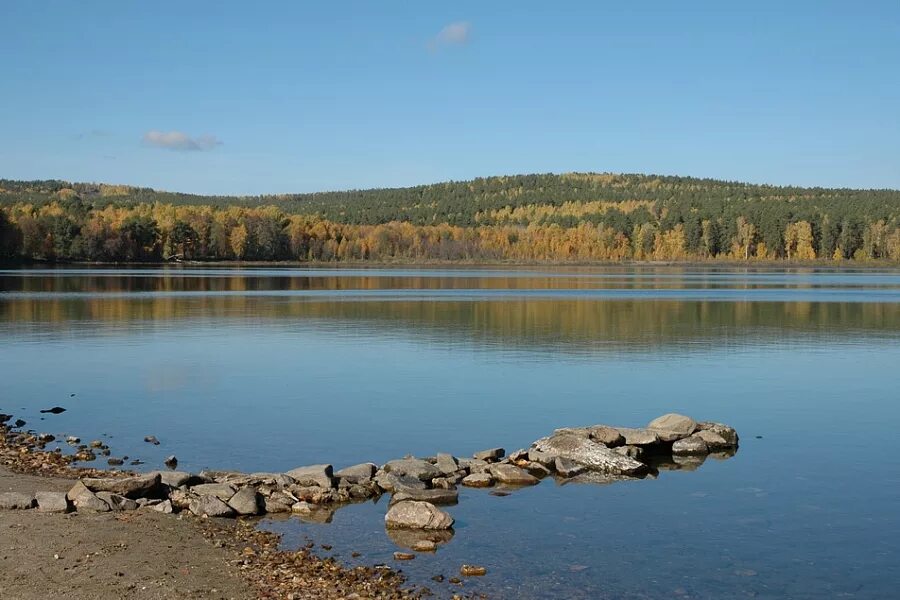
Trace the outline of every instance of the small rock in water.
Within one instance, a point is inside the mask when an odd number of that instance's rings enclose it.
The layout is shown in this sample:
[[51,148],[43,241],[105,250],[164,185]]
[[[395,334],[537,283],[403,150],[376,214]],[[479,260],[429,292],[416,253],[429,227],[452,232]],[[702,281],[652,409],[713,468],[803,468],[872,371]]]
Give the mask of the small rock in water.
[[55,436],[53,434],[47,433],[42,433],[38,435],[38,441],[42,443],[47,443],[51,442],[55,440]]
[[109,458],[107,461],[108,465],[113,466],[119,466],[124,464],[124,460],[119,458]]
[[79,438],[75,436],[67,436],[66,439],[66,443],[70,445],[77,445],[81,442],[80,438]]
[[104,444],[101,440],[92,440],[89,444],[91,448],[100,449],[98,448],[103,448]]
[[49,409],[40,410],[40,413],[45,414],[60,414],[66,411],[66,408],[55,406]]
[[16,428],[20,428],[26,425],[26,421],[25,421],[21,419],[15,419],[17,420],[13,423]]
[[476,576],[482,576],[486,575],[487,571],[486,567],[474,565],[462,565],[460,570],[460,574],[467,577]]
[[178,464],[178,460],[175,455],[171,455],[166,457],[164,461],[165,466],[171,469],[175,469]]
[[461,483],[463,486],[480,488],[489,487],[493,484],[493,477],[488,473],[473,473],[464,478]]
[[403,552],[393,552],[393,556],[395,560],[403,560],[403,561],[415,559],[415,554]]
[[151,435],[152,436],[147,436],[143,439],[146,443],[150,443],[154,445],[160,445],[159,441],[156,437]]
[[141,465],[145,462],[139,459],[134,459],[136,460],[132,460],[129,464],[133,466]]
[[436,551],[437,545],[433,540],[424,539],[416,542],[413,546],[413,550],[420,552],[432,552]]

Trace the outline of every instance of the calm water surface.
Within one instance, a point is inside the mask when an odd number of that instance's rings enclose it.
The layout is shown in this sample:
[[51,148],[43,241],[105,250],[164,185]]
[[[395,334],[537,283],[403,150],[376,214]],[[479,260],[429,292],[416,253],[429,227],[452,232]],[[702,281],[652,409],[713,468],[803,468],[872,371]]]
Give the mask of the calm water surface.
[[[0,410],[24,418],[34,430],[107,439],[115,454],[144,459],[150,469],[174,452],[186,469],[282,470],[309,463],[349,464],[445,451],[466,455],[488,446],[523,447],[557,427],[598,423],[638,426],[667,411],[733,424],[742,436],[740,452],[728,461],[709,460],[697,471],[663,471],[658,479],[604,486],[543,484],[503,498],[464,488],[451,512],[457,521],[454,537],[437,552],[401,565],[414,581],[431,584],[442,597],[459,588],[431,583],[430,575],[454,575],[462,562],[485,564],[490,574],[462,588],[507,598],[761,598],[895,598],[900,579],[900,272],[651,268],[575,269],[41,269],[0,271]],[[383,528],[386,499],[339,510],[327,525],[291,519],[266,521],[293,546],[313,540],[332,545],[345,562],[388,562],[402,540],[391,540]],[[69,409],[56,417],[37,412],[56,404]],[[163,442],[158,448],[142,442],[151,433]]]

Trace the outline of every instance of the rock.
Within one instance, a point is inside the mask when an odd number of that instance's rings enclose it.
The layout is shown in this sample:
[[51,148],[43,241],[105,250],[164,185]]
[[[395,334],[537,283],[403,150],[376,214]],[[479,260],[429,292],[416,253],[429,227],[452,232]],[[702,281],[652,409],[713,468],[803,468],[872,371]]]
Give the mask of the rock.
[[497,447],[499,448],[493,448],[477,452],[472,457],[478,460],[493,461],[501,459],[505,454],[505,449]]
[[0,425],[4,424],[11,420],[13,415],[2,413],[0,413]]
[[482,576],[486,575],[487,571],[486,567],[474,565],[462,565],[460,570],[460,574],[465,577],[478,576]]
[[706,442],[698,436],[692,434],[692,436],[675,441],[672,447],[672,454],[677,456],[694,455],[705,455],[709,453],[709,449]]
[[411,560],[415,559],[415,554],[397,551],[393,553],[394,560],[403,561]]
[[31,495],[14,492],[4,492],[0,494],[0,509],[9,510],[22,510],[31,509],[35,504],[35,498]]
[[333,467],[329,464],[320,464],[298,467],[286,473],[289,477],[294,479],[299,486],[318,486],[324,488],[330,488],[334,487],[333,472]]
[[172,488],[178,488],[187,485],[193,481],[198,479],[190,473],[182,471],[153,471],[149,475],[159,474],[161,483]]
[[233,509],[216,496],[208,495],[203,495],[189,503],[188,510],[196,516],[221,517],[233,517],[235,513]]
[[511,461],[516,462],[523,460],[527,460],[528,451],[524,449],[519,449],[509,454],[508,457]]
[[259,495],[255,489],[251,487],[245,487],[233,495],[227,503],[238,515],[257,515],[260,511],[260,499]]
[[527,461],[522,467],[532,475],[540,479],[548,476],[551,474],[551,470],[545,466],[540,463]]
[[630,445],[641,446],[658,444],[662,441],[658,432],[647,429],[639,428],[618,428],[618,431],[623,435],[626,445]]
[[164,459],[164,465],[170,469],[175,469],[178,464],[178,458],[174,455],[170,455]]
[[377,466],[373,463],[363,463],[342,469],[334,473],[334,476],[354,484],[364,483],[372,479],[377,471]]
[[436,477],[442,476],[442,472],[434,465],[427,461],[416,458],[405,458],[396,460],[390,461],[384,465],[384,471],[388,473],[400,476],[409,476],[424,481],[430,481]]
[[124,460],[119,458],[109,458],[107,461],[108,465],[113,466],[120,466],[124,464]]
[[49,433],[40,433],[37,438],[38,442],[43,443],[48,443],[53,441],[56,439],[54,435]]
[[472,473],[480,473],[487,472],[491,464],[491,463],[481,459],[460,459],[459,461],[461,469],[465,469]]
[[420,479],[408,476],[399,476],[393,473],[388,473],[381,471],[375,475],[375,483],[383,490],[391,492],[395,492],[400,490],[417,489],[426,489],[427,485]]
[[618,429],[607,426],[602,425],[593,427],[588,430],[589,436],[593,441],[604,444],[608,447],[614,447],[619,446],[625,443],[625,439]]
[[40,410],[39,412],[43,414],[53,414],[55,415],[60,414],[66,411],[66,408],[55,406],[49,409]]
[[696,431],[698,424],[692,419],[686,416],[674,413],[669,413],[655,419],[648,424],[647,428],[657,432],[663,442],[672,442],[689,436]]
[[172,502],[170,500],[166,500],[162,502],[148,507],[152,510],[165,514],[172,514],[174,510]]
[[99,449],[104,447],[103,441],[99,440],[92,440],[89,444],[90,447],[95,449]]
[[[735,447],[739,445],[739,438],[735,429],[724,424],[713,422],[702,422],[698,424],[698,429],[702,431],[711,431],[722,437],[730,446]],[[760,438],[763,436],[758,436],[756,437]]]
[[434,541],[427,539],[416,542],[413,546],[413,550],[421,552],[435,552],[437,548],[437,545]]
[[175,508],[182,510],[188,509],[190,502],[195,500],[199,497],[191,493],[180,489],[173,489],[169,491],[169,499]]
[[67,494],[67,497],[78,511],[84,510],[98,512],[107,512],[111,509],[108,504],[94,494],[82,481],[77,481]]
[[151,435],[152,436],[146,436],[144,439],[145,442],[148,443],[155,445],[160,445],[159,441],[156,437]]
[[644,449],[638,446],[628,445],[613,447],[613,451],[636,460],[640,460],[644,454]]
[[528,450],[528,461],[535,462],[549,468],[555,464],[555,456],[551,454],[537,450],[533,448]]
[[266,513],[282,513],[291,512],[291,507],[293,503],[293,500],[287,496],[280,496],[272,495],[263,499],[263,505]]
[[727,438],[714,430],[710,429],[697,431],[692,437],[693,437],[703,440],[706,444],[710,451],[718,451],[733,448],[734,444],[730,443]]
[[209,483],[196,485],[189,488],[190,492],[199,496],[212,496],[226,503],[237,491],[233,485],[226,483]]
[[390,500],[390,504],[395,504],[399,502],[410,500],[429,502],[438,505],[450,505],[458,503],[458,491],[455,489],[433,489],[413,490],[409,489],[399,491],[394,494]]
[[368,483],[362,484],[354,484],[350,486],[349,492],[351,499],[360,500],[371,498],[380,495],[381,492],[377,485],[370,481]]
[[454,521],[450,515],[428,502],[412,501],[397,502],[390,508],[385,516],[386,527],[391,528],[429,529],[441,530],[450,529]]
[[582,473],[586,470],[586,467],[569,459],[560,457],[555,460],[555,469],[558,474],[563,477],[573,477]]
[[457,474],[447,477],[439,477],[432,480],[432,484],[433,488],[438,489],[454,489],[456,485],[462,480],[462,476]]
[[464,478],[461,482],[462,486],[481,488],[490,487],[494,481],[493,476],[488,473],[472,473]]
[[111,492],[100,491],[96,493],[96,496],[103,501],[114,511],[128,511],[135,510],[139,507],[138,503],[133,500]]
[[539,483],[538,479],[523,469],[510,464],[496,464],[491,466],[490,472],[493,477],[500,482],[509,485],[523,486],[532,485]]
[[96,459],[96,454],[88,449],[83,449],[74,454],[74,460],[81,462],[90,462]]
[[438,453],[436,457],[436,466],[442,475],[450,475],[456,472],[459,468],[459,464],[456,458],[450,454],[444,453]]
[[418,551],[435,551],[433,550],[423,550],[423,546],[433,546],[435,550],[438,545],[445,544],[452,540],[454,533],[453,529],[440,530],[436,530],[393,528],[386,528],[386,533],[389,539],[395,544],[401,547]]
[[562,433],[538,440],[534,444],[535,449],[560,458],[565,458],[585,466],[592,470],[615,475],[642,476],[648,472],[648,467],[642,463],[618,453],[590,439],[567,433]]
[[23,419],[18,418],[14,423],[15,428],[20,428],[27,424],[26,423]]
[[333,508],[314,505],[306,502],[300,501],[291,506],[292,513],[297,514],[303,522],[318,523],[331,523],[335,512]]
[[94,492],[104,491],[113,493],[130,498],[136,498],[149,495],[157,490],[161,479],[159,474],[149,474],[148,475],[120,478],[85,478],[81,480],[87,488]]
[[73,446],[77,445],[81,442],[80,438],[79,438],[75,436],[67,436],[66,439],[66,443]]
[[68,513],[72,508],[66,496],[66,492],[36,492],[35,497],[38,510],[42,512],[55,513]]

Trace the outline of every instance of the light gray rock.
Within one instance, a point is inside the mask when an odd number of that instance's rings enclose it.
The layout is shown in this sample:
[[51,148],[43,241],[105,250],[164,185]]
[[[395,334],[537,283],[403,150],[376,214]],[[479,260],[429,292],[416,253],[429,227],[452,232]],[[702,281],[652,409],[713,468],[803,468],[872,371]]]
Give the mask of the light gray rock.
[[390,461],[384,465],[384,471],[395,475],[402,476],[404,475],[418,479],[422,481],[429,481],[436,477],[440,477],[442,473],[436,466],[427,461],[416,458],[406,458]]
[[460,459],[459,461],[460,467],[467,470],[471,473],[478,473],[487,472],[491,464],[491,463],[481,459]]
[[601,443],[609,447],[614,447],[619,446],[625,443],[625,439],[618,429],[603,425],[600,425],[589,428],[588,432],[590,439],[596,442]]
[[250,487],[245,487],[235,493],[226,503],[239,515],[256,515],[260,513],[260,496],[254,488]]
[[436,466],[444,476],[455,473],[459,468],[459,464],[456,458],[450,454],[446,453],[438,453],[436,459]]
[[491,466],[490,471],[491,475],[498,481],[504,484],[517,486],[534,485],[540,482],[538,479],[523,469],[511,464],[496,464]]
[[577,463],[569,459],[560,457],[560,458],[555,459],[555,469],[558,474],[563,477],[574,477],[586,471],[587,469],[584,465]]
[[404,475],[400,476],[393,473],[388,473],[380,470],[376,475],[374,481],[380,488],[386,491],[393,492],[405,489],[424,489],[428,486],[420,479]]
[[263,500],[264,509],[266,513],[283,513],[290,512],[294,500],[286,495],[274,495],[266,497]]
[[354,484],[366,482],[373,478],[377,470],[377,466],[373,463],[363,463],[342,469],[334,473],[334,476]]
[[86,487],[82,481],[77,481],[67,494],[67,497],[78,511],[108,512],[110,508],[108,504],[94,494],[90,489]]
[[709,453],[709,449],[707,443],[700,437],[696,435],[675,441],[672,447],[672,454],[677,456],[698,455],[705,455]]
[[33,508],[35,504],[35,499],[32,495],[14,492],[4,492],[0,494],[0,509],[9,510],[24,510]]
[[739,443],[739,437],[735,429],[729,426],[720,423],[710,422],[702,422],[698,424],[698,429],[702,431],[711,431],[721,436],[730,447],[737,447]]
[[704,441],[711,452],[723,450],[734,447],[722,435],[712,430],[700,430],[690,437],[692,437],[700,439]]
[[129,511],[138,509],[140,505],[135,501],[115,493],[102,491],[96,493],[96,496],[107,504],[112,511]]
[[473,454],[473,458],[477,460],[482,460],[490,462],[500,460],[505,454],[505,449],[497,447],[499,448],[493,448],[480,451]]
[[190,483],[196,478],[190,473],[182,471],[155,471],[150,473],[150,475],[159,474],[161,483],[170,487],[176,488],[181,487]]
[[461,483],[463,486],[481,488],[490,487],[494,482],[493,476],[486,472],[480,473],[473,473],[462,479]]
[[157,490],[161,480],[160,475],[157,473],[140,476],[120,478],[83,478],[82,482],[88,489],[94,492],[108,492],[120,495],[131,499],[150,495]]
[[593,470],[615,475],[641,476],[647,473],[648,467],[642,463],[622,455],[606,447],[587,438],[572,434],[562,433],[538,440],[533,445],[536,450],[552,455],[556,458],[565,458],[585,466]]
[[648,429],[638,428],[618,428],[618,431],[623,435],[626,445],[631,445],[642,446],[658,444],[662,441],[659,435],[656,431],[652,431]]
[[324,488],[333,488],[335,484],[333,477],[333,467],[329,464],[320,464],[298,467],[285,473],[295,480],[298,485],[303,486],[318,486]]
[[648,424],[647,428],[657,432],[663,442],[675,441],[689,436],[694,433],[697,429],[698,424],[692,419],[686,416],[674,413],[668,413],[655,419]]
[[215,497],[226,503],[236,492],[236,487],[229,483],[210,483],[196,485],[189,488],[190,492],[198,496],[202,496],[206,495]]
[[528,450],[528,459],[529,461],[538,463],[549,468],[554,466],[556,456],[532,448]]
[[66,492],[36,492],[35,497],[38,510],[42,512],[55,513],[69,513],[72,508],[66,496]]
[[397,503],[390,507],[385,517],[385,523],[388,528],[396,528],[442,530],[450,529],[455,521],[449,514],[430,503],[417,501],[404,501]]
[[455,489],[426,489],[422,490],[405,490],[397,492],[391,497],[390,504],[395,504],[399,502],[411,500],[429,502],[436,505],[452,505],[458,503],[458,491]]
[[188,509],[196,516],[223,517],[233,517],[235,514],[233,509],[216,496],[208,495],[203,495],[189,503]]
[[159,503],[148,507],[149,509],[165,514],[173,514],[174,510],[172,502],[170,500],[166,500]]

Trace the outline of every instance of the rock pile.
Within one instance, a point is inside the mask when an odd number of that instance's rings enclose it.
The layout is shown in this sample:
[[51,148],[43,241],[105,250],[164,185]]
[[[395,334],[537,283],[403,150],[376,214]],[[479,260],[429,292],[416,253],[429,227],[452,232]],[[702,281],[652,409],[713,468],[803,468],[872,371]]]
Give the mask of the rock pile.
[[[390,461],[380,467],[373,463],[363,463],[335,471],[330,463],[299,467],[284,473],[244,473],[228,471],[206,471],[196,474],[180,471],[160,471],[128,477],[116,472],[104,477],[82,477],[67,494],[39,493],[34,496],[9,492],[0,495],[0,509],[39,510],[51,512],[153,510],[168,514],[186,511],[200,517],[254,516],[266,513],[294,513],[313,520],[329,520],[332,508],[348,503],[375,498],[389,492],[392,496],[385,519],[387,530],[450,531],[454,522],[451,516],[437,506],[457,503],[459,485],[477,488],[500,486],[507,490],[538,484],[541,479],[552,476],[561,481],[603,482],[652,476],[661,468],[694,468],[708,455],[723,457],[733,455],[739,443],[735,429],[719,423],[695,421],[683,415],[667,414],[649,423],[645,428],[621,428],[604,425],[561,429],[508,456],[501,447],[477,452],[470,458],[458,458],[446,453],[427,458],[406,457]],[[421,545],[442,541],[441,535],[415,539]]]

